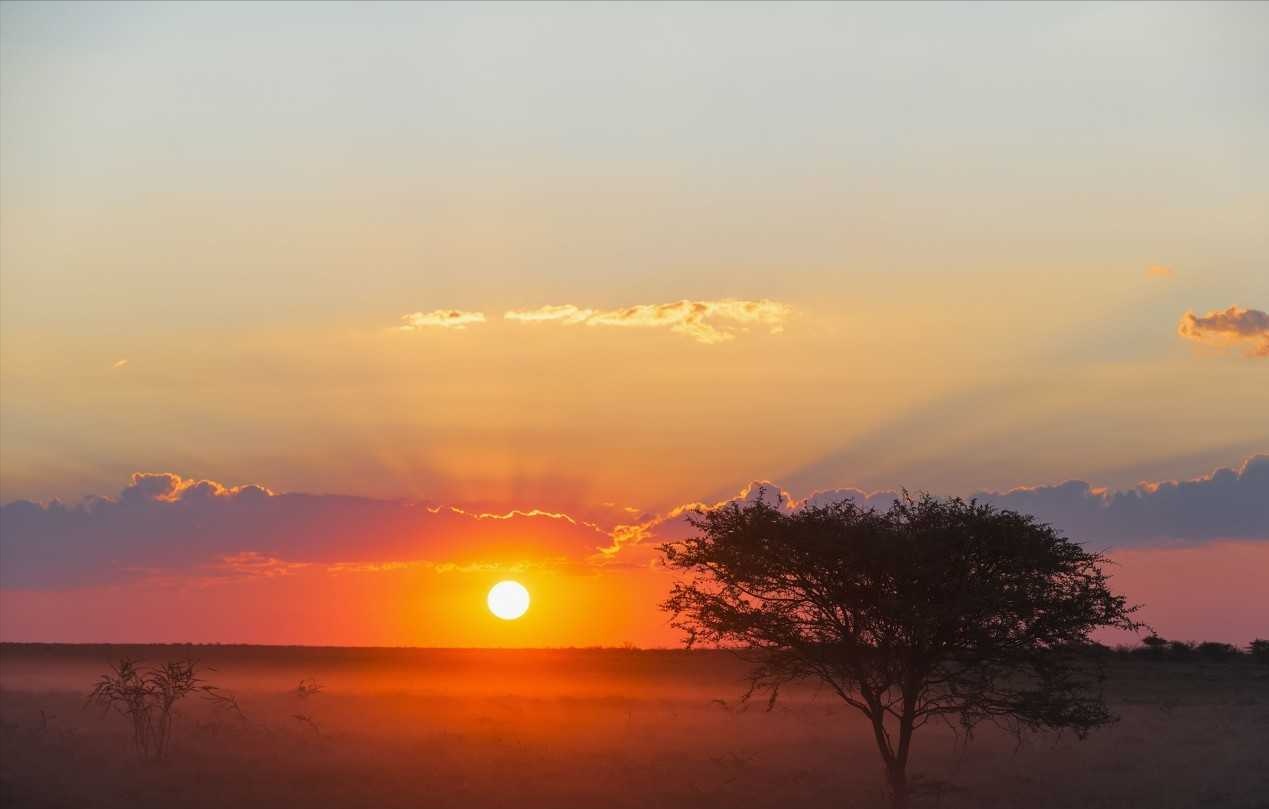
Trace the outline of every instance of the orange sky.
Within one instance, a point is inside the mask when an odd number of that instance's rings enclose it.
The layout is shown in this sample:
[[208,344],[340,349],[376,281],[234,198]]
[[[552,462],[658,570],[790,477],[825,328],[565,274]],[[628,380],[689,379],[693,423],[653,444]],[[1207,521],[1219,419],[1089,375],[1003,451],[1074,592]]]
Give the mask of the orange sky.
[[[674,645],[679,641],[658,609],[673,579],[658,563],[658,544],[692,532],[682,515],[708,503],[687,503],[658,514],[602,506],[588,514],[533,511],[485,512],[413,502],[330,495],[279,494],[258,486],[227,487],[168,474],[138,475],[118,496],[75,504],[17,502],[4,506],[0,636],[7,640],[221,642],[454,646]],[[1144,483],[1131,490],[1114,491],[1077,482],[975,494],[996,505],[1032,512],[1094,548],[1110,551],[1115,586],[1144,607],[1142,618],[1164,636],[1242,642],[1262,633],[1269,611],[1259,595],[1269,547],[1263,540],[1269,489],[1269,454],[1186,481]],[[761,496],[785,510],[846,497],[884,509],[897,493],[839,489],[814,492],[801,500],[771,483],[755,483],[736,495],[741,501]],[[486,608],[485,595],[493,584],[507,577],[522,582],[533,594],[529,613],[514,622],[497,619]]]
[[[1269,421],[1269,191],[1266,4],[551,4],[97,4],[0,3],[0,583],[0,638],[549,645],[673,642],[655,608],[667,583],[648,567],[683,504],[724,502],[771,480],[788,502],[830,491],[880,504],[901,487],[946,495],[982,494],[1055,523],[1074,538],[1125,553],[1124,578],[1176,633],[1243,640],[1265,616],[1243,572],[1269,540]],[[514,572],[535,590],[525,620],[501,625],[482,610],[487,585]],[[1179,568],[1205,572],[1183,613],[1168,585]]]
[[[438,573],[430,569],[405,569],[376,572],[299,571],[279,577],[246,577],[220,582],[155,582],[129,586],[83,588],[72,591],[0,591],[0,636],[7,640],[86,642],[231,642],[324,645],[409,645],[455,647],[508,646],[677,646],[682,638],[668,627],[656,606],[668,591],[669,576],[659,571],[503,571]],[[1265,634],[1269,610],[1262,597],[1264,571],[1269,568],[1269,544],[1221,541],[1196,548],[1132,550],[1115,553],[1114,584],[1134,602],[1145,605],[1141,617],[1166,638],[1242,643]],[[531,589],[532,608],[518,621],[502,621],[489,613],[483,600],[490,586],[505,577],[514,577]],[[1136,641],[1128,636],[1108,635],[1101,640],[1111,644]]]

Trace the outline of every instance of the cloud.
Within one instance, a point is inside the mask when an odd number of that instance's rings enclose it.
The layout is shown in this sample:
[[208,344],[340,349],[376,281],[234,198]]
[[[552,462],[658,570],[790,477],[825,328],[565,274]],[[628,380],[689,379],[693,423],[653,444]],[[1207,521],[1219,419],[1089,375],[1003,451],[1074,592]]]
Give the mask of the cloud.
[[[1054,485],[1017,488],[1003,492],[980,492],[971,496],[994,506],[1031,514],[1075,540],[1097,547],[1144,547],[1232,539],[1269,540],[1269,453],[1249,457],[1238,470],[1223,467],[1206,476],[1186,481],[1145,482],[1130,490],[1113,491],[1094,487],[1084,481],[1069,481]],[[885,509],[901,495],[897,490],[868,491],[852,488],[813,491],[801,500],[771,481],[755,481],[732,498],[714,503],[687,503],[641,522],[619,526],[613,531],[613,543],[601,552],[612,560],[633,551],[641,559],[659,543],[688,537],[694,531],[685,518],[697,508],[707,509],[733,502],[741,504],[761,499],[788,514],[805,506],[823,505],[848,499],[865,508]]]
[[531,510],[500,513],[474,512],[407,501],[333,495],[277,493],[259,485],[229,486],[167,473],[138,473],[116,498],[89,498],[79,504],[15,502],[0,507],[0,586],[28,588],[62,588],[155,575],[279,574],[301,565],[358,566],[420,562],[435,565],[580,563],[611,541],[606,531],[565,514]]
[[[302,570],[332,573],[426,567],[439,572],[537,566],[643,567],[657,563],[659,542],[685,538],[695,531],[685,519],[694,509],[762,499],[785,512],[847,499],[867,508],[887,509],[899,492],[841,488],[813,491],[800,499],[771,481],[756,481],[731,498],[716,502],[688,502],[656,515],[618,506],[594,510],[603,525],[570,514],[532,509],[489,511],[351,496],[278,493],[258,485],[229,486],[170,473],[137,473],[116,498],[89,498],[77,505],[16,501],[0,508],[0,587],[30,589],[61,589],[142,579],[194,577],[205,580],[288,576]],[[1184,546],[1219,540],[1269,541],[1269,453],[1250,457],[1237,469],[1223,468],[1194,480],[1145,482],[1130,490],[1110,491],[1079,481],[974,494],[980,501],[1034,515],[1074,539],[1097,549]]]
[[125,367],[128,363],[128,359],[120,359],[112,364],[112,369],[119,369]]
[[1170,279],[1175,276],[1175,272],[1171,267],[1160,265],[1151,265],[1145,271],[1146,278],[1159,279]]
[[1248,342],[1246,353],[1248,357],[1269,357],[1269,313],[1254,309],[1241,309],[1235,305],[1223,310],[1214,310],[1201,317],[1187,311],[1182,317],[1178,325],[1178,334],[1188,339],[1219,345],[1235,342]]
[[484,314],[480,312],[470,312],[458,310],[435,310],[427,313],[417,312],[401,316],[404,325],[398,327],[404,331],[414,331],[431,327],[454,329],[463,329],[470,325],[484,323],[486,319]]
[[595,310],[568,304],[544,306],[536,309],[507,311],[504,319],[530,323],[557,322],[566,325],[577,325],[638,328],[664,328],[706,344],[715,344],[733,339],[737,333],[751,326],[765,326],[772,335],[781,331],[792,310],[787,304],[766,299],[754,300],[725,299],[721,300],[685,300],[659,304],[640,304],[612,310]]
[[567,324],[583,323],[595,313],[593,309],[582,309],[570,304],[564,305],[548,305],[529,310],[515,310],[507,311],[504,315],[504,319],[525,322],[561,322]]

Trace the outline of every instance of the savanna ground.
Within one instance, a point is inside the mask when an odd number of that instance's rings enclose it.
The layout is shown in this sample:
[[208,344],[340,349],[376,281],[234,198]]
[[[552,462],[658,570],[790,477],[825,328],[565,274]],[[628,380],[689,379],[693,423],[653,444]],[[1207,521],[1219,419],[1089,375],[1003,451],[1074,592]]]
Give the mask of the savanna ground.
[[[617,807],[883,807],[879,759],[865,723],[834,697],[807,689],[790,694],[767,713],[764,703],[736,710],[744,669],[729,654],[714,652],[611,650],[510,651],[380,650],[203,646],[136,647],[0,645],[0,805],[7,807],[264,807],[269,806],[514,808]],[[928,726],[917,735],[912,771],[918,807],[1269,807],[1269,668],[1248,663],[1206,664],[1115,659],[1106,692],[1121,721],[1081,742],[1070,735],[1015,736],[983,727],[965,744],[946,728]],[[206,679],[237,694],[245,720],[192,696],[181,705],[174,746],[167,762],[138,761],[124,718],[84,708],[84,696],[95,679],[123,655],[154,662],[191,656],[208,668]],[[306,697],[295,692],[304,677],[321,682],[322,692]]]

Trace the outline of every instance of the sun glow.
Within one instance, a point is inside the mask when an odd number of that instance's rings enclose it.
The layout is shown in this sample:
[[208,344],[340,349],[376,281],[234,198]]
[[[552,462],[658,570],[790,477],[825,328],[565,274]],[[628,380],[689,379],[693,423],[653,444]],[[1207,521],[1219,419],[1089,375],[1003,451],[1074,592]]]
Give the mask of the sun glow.
[[514,620],[519,618],[527,611],[530,601],[530,595],[526,588],[518,582],[510,580],[498,582],[489,592],[487,598],[487,603],[490,610],[497,617],[506,620]]

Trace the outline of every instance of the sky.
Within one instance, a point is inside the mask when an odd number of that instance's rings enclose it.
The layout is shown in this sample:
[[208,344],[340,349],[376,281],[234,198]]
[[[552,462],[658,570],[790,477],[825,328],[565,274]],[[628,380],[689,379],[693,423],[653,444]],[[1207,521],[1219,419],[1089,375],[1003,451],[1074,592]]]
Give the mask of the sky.
[[[1269,628],[1254,572],[1269,569],[1269,6],[1261,4],[440,4],[3,3],[0,7],[0,503],[0,640],[181,640],[467,646],[674,644],[656,605],[669,587],[654,546],[682,530],[683,507],[768,494],[790,507],[834,493],[882,504],[899,489],[986,498],[1030,511],[1117,560],[1116,578],[1163,635],[1244,642]],[[483,612],[483,592],[508,575],[526,581],[535,603],[523,620],[503,623]]]

